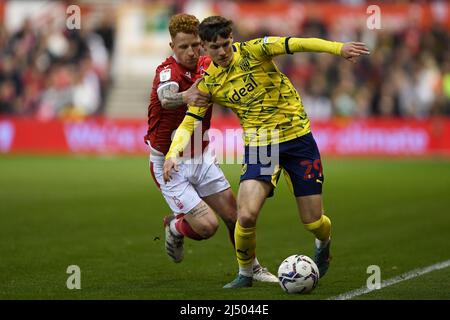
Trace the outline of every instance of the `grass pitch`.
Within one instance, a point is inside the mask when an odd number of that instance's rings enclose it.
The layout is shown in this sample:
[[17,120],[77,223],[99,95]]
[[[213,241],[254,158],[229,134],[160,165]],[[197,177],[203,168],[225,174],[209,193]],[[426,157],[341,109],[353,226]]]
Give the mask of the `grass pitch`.
[[[363,287],[369,275],[366,271],[369,265],[379,265],[382,280],[450,259],[450,164],[449,160],[429,159],[323,159],[325,172],[324,199],[325,208],[333,223],[332,263],[329,272],[310,295],[286,295],[277,284],[255,283],[251,289],[225,290],[221,287],[235,277],[237,265],[223,222],[214,238],[200,242],[185,240],[185,260],[179,264],[173,264],[165,254],[162,218],[170,212],[150,177],[147,156],[125,158],[0,156],[0,299],[278,299],[289,300],[324,299]],[[258,221],[257,254],[261,263],[275,273],[283,258],[296,253],[313,256],[313,237],[300,224],[293,198],[282,178],[273,198],[267,200]],[[450,268],[446,268],[355,298],[360,299],[450,299]],[[67,267],[75,264],[81,268],[81,290],[67,290]],[[236,165],[222,165],[235,191],[237,190],[240,167]]]

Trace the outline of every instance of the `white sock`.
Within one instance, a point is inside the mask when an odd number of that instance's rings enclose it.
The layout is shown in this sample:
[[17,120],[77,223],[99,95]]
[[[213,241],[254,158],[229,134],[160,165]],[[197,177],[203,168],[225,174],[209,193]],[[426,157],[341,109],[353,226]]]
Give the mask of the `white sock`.
[[240,267],[239,265],[239,274],[247,277],[252,277],[253,275],[253,266],[247,267]]
[[258,257],[255,257],[252,264],[252,268],[254,269],[258,269],[260,266],[261,268],[261,266],[257,258]]
[[315,241],[316,248],[322,248],[326,246],[330,240],[330,238],[324,241],[322,241],[316,238]]
[[169,227],[171,231],[175,236],[182,237],[183,235],[177,230],[175,225],[177,221],[177,219],[173,219],[169,224]]

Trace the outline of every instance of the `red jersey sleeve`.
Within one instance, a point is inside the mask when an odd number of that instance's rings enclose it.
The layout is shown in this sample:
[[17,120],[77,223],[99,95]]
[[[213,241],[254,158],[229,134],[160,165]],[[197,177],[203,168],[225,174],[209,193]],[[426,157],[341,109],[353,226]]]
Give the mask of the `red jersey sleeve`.
[[180,83],[180,72],[176,66],[177,65],[171,64],[166,64],[157,69],[155,81],[156,79],[157,94],[165,87],[172,84],[177,86],[179,89]]

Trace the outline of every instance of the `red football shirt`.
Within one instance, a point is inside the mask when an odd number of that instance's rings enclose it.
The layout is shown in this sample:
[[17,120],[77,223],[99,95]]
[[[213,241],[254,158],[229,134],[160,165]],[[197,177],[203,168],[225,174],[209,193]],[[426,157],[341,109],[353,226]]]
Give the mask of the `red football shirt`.
[[[177,84],[179,88],[178,92],[182,92],[190,88],[194,81],[202,76],[203,71],[207,69],[211,61],[209,57],[205,56],[201,56],[198,61],[197,70],[193,72],[185,68],[178,63],[172,55],[157,67],[153,83],[150,99],[150,103],[148,107],[148,130],[144,139],[150,141],[151,146],[164,154],[168,152],[171,142],[172,134],[178,127],[181,123],[187,110],[187,105],[183,105],[175,109],[169,110],[162,108],[161,103],[158,98],[158,91],[171,83]],[[212,112],[210,107],[202,122],[202,137],[204,137],[205,131],[209,129]],[[202,150],[207,146],[208,141],[202,141]],[[192,148],[195,146],[191,139]]]

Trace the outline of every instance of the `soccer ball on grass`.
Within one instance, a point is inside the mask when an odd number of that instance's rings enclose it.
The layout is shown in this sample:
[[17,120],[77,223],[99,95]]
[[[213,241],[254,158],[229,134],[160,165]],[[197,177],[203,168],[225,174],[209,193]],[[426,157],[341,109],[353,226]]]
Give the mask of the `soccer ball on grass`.
[[288,293],[309,293],[316,287],[319,279],[319,272],[316,264],[312,259],[305,255],[291,255],[284,260],[279,267],[278,272],[278,276],[279,282],[283,290]]

